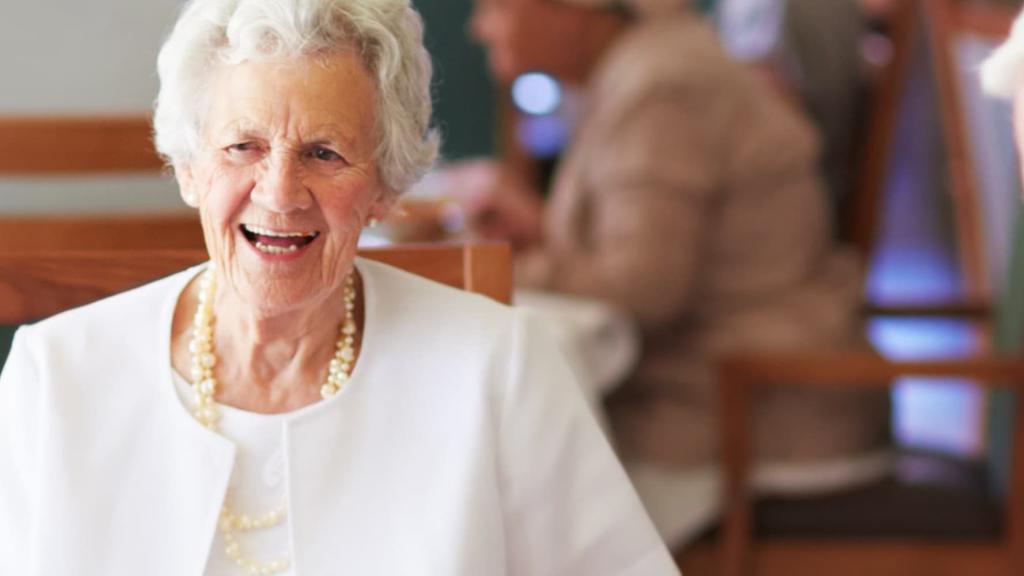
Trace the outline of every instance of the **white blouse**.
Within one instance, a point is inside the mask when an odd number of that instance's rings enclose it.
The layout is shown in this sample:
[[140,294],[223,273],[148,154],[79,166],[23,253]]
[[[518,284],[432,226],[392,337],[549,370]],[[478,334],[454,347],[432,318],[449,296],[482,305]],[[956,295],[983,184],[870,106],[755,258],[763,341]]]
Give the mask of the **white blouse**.
[[197,268],[20,329],[0,378],[0,575],[197,576],[217,574],[224,549],[217,540],[219,514],[234,478],[245,498],[273,500],[278,492],[247,493],[267,478],[288,493],[287,537],[268,531],[267,550],[290,551],[295,576],[354,574],[370,576],[672,576],[679,573],[591,413],[562,354],[537,317],[370,261],[356,260],[365,286],[365,318],[361,354],[348,385],[334,398],[252,428],[258,444],[281,446],[281,479],[260,455],[253,460],[239,443],[245,421],[224,437],[199,425],[177,394],[170,368],[170,332],[176,301]]
[[[260,515],[283,504],[288,508],[285,466],[285,432],[289,421],[301,418],[313,405],[296,411],[279,414],[259,414],[220,404],[220,418],[218,425],[221,434],[232,441],[236,447],[236,455],[227,495],[229,507],[237,514]],[[236,536],[246,558],[264,562],[292,557],[287,515],[283,522],[267,529],[250,531]],[[224,538],[218,530],[214,539],[204,576],[233,576],[243,573],[226,554]],[[189,384],[180,374],[173,372],[173,378],[179,398],[187,405],[193,393]],[[283,576],[291,576],[295,573],[290,570],[276,574]]]

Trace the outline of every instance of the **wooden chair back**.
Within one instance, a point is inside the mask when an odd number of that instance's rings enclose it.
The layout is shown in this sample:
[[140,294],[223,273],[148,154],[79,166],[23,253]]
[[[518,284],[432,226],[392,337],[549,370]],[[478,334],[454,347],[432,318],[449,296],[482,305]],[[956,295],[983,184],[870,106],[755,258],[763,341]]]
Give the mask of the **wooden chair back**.
[[[164,169],[164,163],[155,150],[152,140],[152,130],[147,115],[132,116],[66,117],[22,117],[0,116],[0,177],[20,177],[43,178],[61,183],[80,177],[102,175],[122,176],[157,175]],[[203,237],[197,214],[192,211],[183,211],[115,216],[52,215],[28,216],[0,215],[0,253],[75,249],[92,250],[204,249]]]
[[884,25],[891,48],[889,59],[870,89],[869,110],[863,140],[861,163],[850,209],[841,225],[846,232],[850,241],[866,261],[870,261],[879,229],[879,222],[895,141],[895,134],[900,107],[906,91],[906,83],[912,63],[912,56],[917,28],[918,7],[915,0],[897,0]]
[[88,251],[205,250],[202,228],[196,213],[179,213],[111,216],[0,216],[0,254],[10,254],[48,252],[73,250]]
[[[0,176],[65,176],[102,173],[135,173],[158,172],[165,166],[153,147],[151,126],[147,115],[107,117],[0,117]],[[74,153],[59,153],[70,150]]]
[[966,38],[982,39],[994,45],[1007,35],[1016,12],[1008,3],[989,0],[896,0],[885,25],[891,46],[891,55],[873,90],[870,113],[864,137],[863,156],[854,201],[844,224],[853,243],[869,262],[876,242],[895,143],[895,134],[907,91],[907,84],[915,65],[915,48],[922,33],[927,38],[946,156],[947,171],[954,212],[953,218],[961,268],[965,279],[966,301],[976,307],[988,305],[992,293],[984,234],[985,226],[981,207],[978,169],[971,150],[972,129],[964,96],[976,88],[973,71],[967,87],[957,52],[959,43]]
[[[209,257],[204,250],[122,251],[43,252],[28,254],[0,254],[0,324],[12,325],[33,321],[140,285],[204,261]],[[361,256],[388,264],[451,286],[488,296],[500,302],[509,303],[511,298],[511,275],[510,252],[506,245],[497,243],[469,243],[461,244],[401,245],[360,250]]]
[[[990,245],[985,232],[998,224],[988,220],[994,215],[985,211],[986,194],[1006,193],[1010,209],[997,211],[1015,215],[1017,190],[985,190],[974,147],[983,145],[979,128],[973,125],[970,107],[987,100],[980,98],[975,64],[969,63],[966,75],[959,51],[962,41],[968,38],[983,40],[993,48],[1008,35],[1017,11],[1004,4],[981,0],[925,0],[920,2],[927,26],[942,127],[958,251],[967,299],[977,301],[991,301],[995,294],[992,269],[1004,267],[1005,263],[992,260],[1006,258],[1004,250]],[[996,154],[1000,149],[1014,146],[1011,141],[998,143],[986,154]],[[1011,119],[1007,116],[1007,127]]]

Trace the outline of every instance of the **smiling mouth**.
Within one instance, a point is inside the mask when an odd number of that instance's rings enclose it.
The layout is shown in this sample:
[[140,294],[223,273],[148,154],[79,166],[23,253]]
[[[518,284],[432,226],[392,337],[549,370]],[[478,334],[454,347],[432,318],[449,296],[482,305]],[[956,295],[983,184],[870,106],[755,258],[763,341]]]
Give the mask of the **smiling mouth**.
[[246,239],[258,250],[267,254],[286,254],[295,252],[311,243],[320,235],[320,231],[280,231],[272,230],[253,225],[241,224],[240,230]]

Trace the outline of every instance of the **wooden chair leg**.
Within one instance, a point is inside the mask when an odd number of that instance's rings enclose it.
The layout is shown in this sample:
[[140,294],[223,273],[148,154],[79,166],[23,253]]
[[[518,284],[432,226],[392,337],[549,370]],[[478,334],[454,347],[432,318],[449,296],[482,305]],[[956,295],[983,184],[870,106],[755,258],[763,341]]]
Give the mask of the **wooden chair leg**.
[[723,442],[721,449],[724,476],[723,507],[723,532],[720,547],[720,563],[722,576],[743,576],[748,573],[751,554],[750,526],[751,507],[750,488],[747,481],[750,463],[750,431],[747,424],[749,420],[749,388],[736,378],[733,371],[727,363],[720,372],[720,424]]

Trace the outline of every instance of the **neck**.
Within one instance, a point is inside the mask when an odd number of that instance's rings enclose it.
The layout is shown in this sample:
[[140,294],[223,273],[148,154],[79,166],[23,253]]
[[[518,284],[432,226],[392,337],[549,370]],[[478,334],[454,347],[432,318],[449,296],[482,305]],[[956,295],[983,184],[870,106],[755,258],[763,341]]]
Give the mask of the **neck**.
[[[213,324],[214,344],[217,360],[214,371],[219,383],[216,398],[219,403],[255,412],[276,413],[297,409],[321,399],[321,385],[327,374],[327,369],[335,353],[339,327],[345,315],[343,286],[333,291],[319,302],[308,303],[300,308],[273,314],[247,307],[225,285],[217,288],[213,309],[215,317]],[[175,317],[174,363],[180,374],[189,374],[191,362],[188,344],[192,331],[192,318],[198,307],[198,282],[193,282],[184,294]],[[361,298],[357,298],[354,313],[357,326],[362,327]],[[360,329],[353,349],[358,351]],[[357,275],[356,292],[361,293]]]
[[304,303],[301,307],[285,311],[268,311],[252,308],[239,301],[229,288],[219,286],[215,300],[214,309],[216,316],[215,334],[217,338],[218,349],[235,351],[269,349],[283,346],[302,347],[314,342],[326,348],[333,346],[337,328],[344,316],[343,289],[339,287],[317,301]]
[[315,388],[315,381],[305,382],[296,378],[308,372],[321,373],[334,353],[338,327],[343,318],[342,293],[339,289],[323,302],[278,314],[268,315],[249,309],[235,301],[227,290],[219,290],[215,305],[216,321],[214,329],[215,345],[222,365],[218,371],[226,385],[236,380],[256,386],[299,386]]

